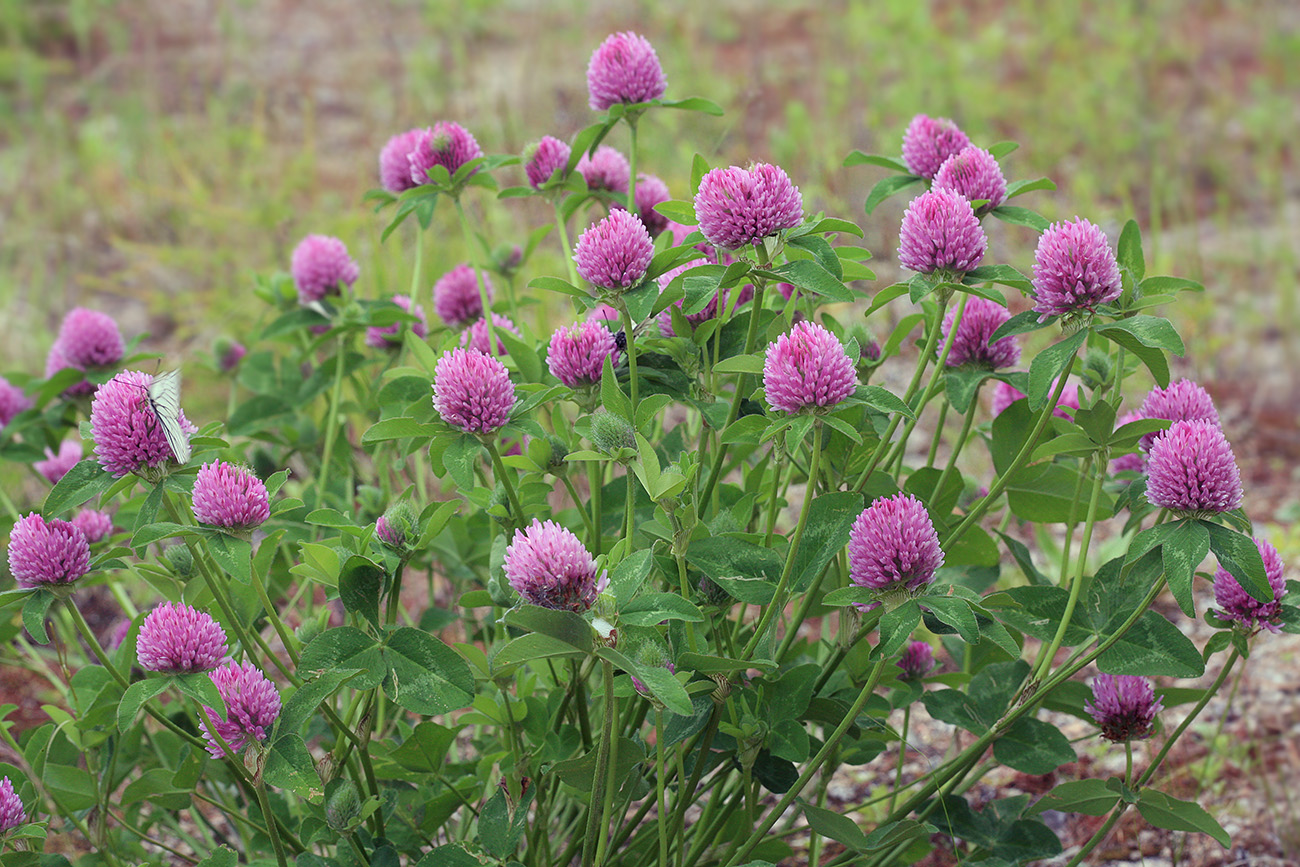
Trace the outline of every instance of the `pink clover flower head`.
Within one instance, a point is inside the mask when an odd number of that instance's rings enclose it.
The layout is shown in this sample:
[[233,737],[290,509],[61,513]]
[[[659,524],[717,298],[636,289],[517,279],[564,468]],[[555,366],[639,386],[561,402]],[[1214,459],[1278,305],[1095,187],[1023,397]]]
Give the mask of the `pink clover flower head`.
[[165,602],[154,608],[141,623],[137,641],[137,658],[141,667],[146,670],[174,674],[210,671],[216,668],[226,654],[227,637],[223,629],[209,614],[182,603]]
[[621,321],[621,315],[617,309],[607,304],[601,304],[592,309],[588,317],[588,321],[601,322],[609,322],[614,323],[616,327]]
[[595,191],[603,191],[626,195],[630,182],[630,164],[626,156],[611,146],[600,144],[592,154],[583,154],[574,168],[584,179],[589,189]]
[[1268,602],[1260,602],[1250,595],[1240,584],[1237,578],[1221,566],[1217,569],[1213,583],[1215,600],[1220,610],[1215,612],[1221,619],[1235,621],[1249,631],[1255,631],[1262,627],[1274,633],[1280,632],[1281,601],[1286,592],[1283,562],[1277,549],[1267,540],[1256,537],[1254,541],[1264,563],[1266,577],[1274,598]]
[[986,213],[1006,201],[1007,185],[1001,169],[996,159],[986,150],[970,145],[945,160],[933,178],[933,188],[950,190],[963,196],[973,203],[984,199],[986,203],[978,208],[977,214]]
[[71,522],[74,526],[81,530],[90,544],[94,544],[111,534],[113,529],[112,518],[107,512],[93,509],[83,509],[74,516]]
[[597,596],[595,560],[573,532],[552,521],[540,522],[535,518],[529,527],[516,531],[512,541],[506,550],[503,567],[506,578],[526,603],[542,607],[581,613],[591,607]]
[[853,393],[857,385],[857,377],[854,363],[836,337],[821,325],[809,320],[794,325],[789,332],[780,336],[767,350],[764,366],[763,383],[767,400],[775,409],[791,414],[834,407]]
[[460,264],[442,276],[433,286],[434,311],[450,328],[460,328],[483,316],[482,299],[479,292],[478,279],[482,280],[485,294],[490,305],[495,291],[487,273],[481,272],[477,274],[469,264]]
[[[992,412],[994,417],[999,415],[1012,404],[1028,396],[1011,385],[1003,381],[999,381],[994,390],[992,401]],[[1079,410],[1079,395],[1077,383],[1068,382],[1062,392],[1053,413],[1055,417],[1069,420],[1074,416],[1066,410]],[[1054,391],[1059,380],[1054,380],[1050,391]]]
[[1152,444],[1147,461],[1147,499],[1153,505],[1179,513],[1198,514],[1227,512],[1238,508],[1242,501],[1242,487],[1239,472],[1232,449],[1218,425],[1207,421],[1178,421]]
[[[1172,422],[1191,420],[1205,421],[1220,426],[1220,418],[1212,398],[1206,390],[1192,380],[1180,379],[1171,383],[1167,388],[1153,387],[1140,406],[1141,418],[1166,419]],[[1158,431],[1143,436],[1139,446],[1145,451],[1149,451],[1154,441],[1168,431]]]
[[110,366],[121,361],[125,351],[125,344],[117,324],[112,317],[104,313],[78,307],[70,311],[63,319],[56,342],[64,359],[72,366],[81,369]]
[[9,567],[19,586],[25,588],[55,584],[71,584],[89,572],[90,558],[89,544],[84,534],[70,522],[54,519],[47,521],[38,513],[31,513],[15,522],[11,532],[8,553]]
[[281,700],[275,686],[252,662],[238,663],[231,661],[211,672],[209,676],[217,687],[227,709],[226,719],[221,719],[219,712],[211,708],[205,708],[198,724],[208,744],[208,752],[217,759],[224,755],[221,745],[209,728],[209,719],[213,721],[213,728],[234,754],[239,754],[250,742],[265,740],[268,729],[280,715]]
[[571,388],[580,388],[598,383],[601,378],[605,359],[609,357],[611,366],[616,367],[620,359],[613,333],[600,322],[589,319],[585,322],[559,328],[554,332],[549,345],[547,360],[549,370],[561,383]]
[[22,389],[12,384],[5,377],[0,377],[0,428],[7,426],[18,414],[34,406],[34,402],[28,398]]
[[249,468],[220,461],[202,464],[196,476],[193,491],[193,509],[196,519],[206,525],[235,530],[248,530],[263,524],[270,516],[269,495],[265,484]]
[[376,520],[376,535],[382,543],[399,551],[405,551],[418,535],[418,516],[410,503],[403,500],[395,503],[382,515]]
[[577,241],[574,258],[579,275],[595,286],[606,291],[620,292],[640,284],[645,275],[653,255],[653,243],[641,219],[625,210],[614,209],[604,218],[584,231]]
[[418,320],[414,323],[396,322],[387,326],[372,326],[367,329],[365,341],[368,347],[379,349],[395,349],[401,347],[403,326],[409,326],[416,337],[423,338],[428,334],[427,320],[423,307],[419,305],[412,306],[412,301],[408,295],[394,295],[390,300],[404,311],[415,316]]
[[920,681],[938,666],[934,658],[932,646],[926,641],[911,641],[896,664],[903,672],[898,676],[901,681]]
[[451,176],[465,164],[484,155],[474,136],[456,122],[440,121],[418,135],[408,156],[410,176],[413,186],[419,186],[429,183],[429,169],[441,164]]
[[359,276],[359,266],[350,256],[344,242],[332,236],[313,234],[305,237],[294,250],[291,259],[291,273],[297,289],[300,303],[305,304],[320,301],[327,296],[340,294],[355,283]]
[[587,71],[590,109],[602,112],[617,103],[641,103],[662,97],[666,91],[667,80],[655,51],[647,39],[631,31],[611,34],[592,54]]
[[442,419],[451,426],[473,434],[493,434],[506,424],[516,401],[515,393],[506,368],[499,360],[475,349],[458,348],[445,353],[437,363],[433,385],[433,406]]
[[233,373],[247,354],[247,349],[241,342],[231,340],[218,344],[218,367],[222,373]]
[[[946,362],[948,366],[957,367],[967,365],[990,368],[995,370],[1013,367],[1020,359],[1020,348],[1014,335],[1006,336],[990,345],[989,339],[1010,317],[1009,312],[997,303],[975,296],[968,299],[960,321]],[[946,315],[943,325],[942,336],[945,342],[952,330],[956,312],[955,308]]]
[[[56,340],[47,354],[44,373],[46,380],[51,379],[56,374],[66,369],[83,370],[83,368],[70,362],[63,354],[62,347]],[[68,396],[81,396],[93,394],[97,388],[87,380],[82,380],[66,388],[64,394]]]
[[[635,195],[636,210],[641,220],[646,227],[652,238],[656,237],[669,227],[669,219],[654,209],[656,205],[670,200],[671,196],[666,184],[657,176],[649,174],[638,174]],[[625,203],[615,202],[612,207],[623,208]]]
[[1146,739],[1153,733],[1155,716],[1163,708],[1162,699],[1156,697],[1150,680],[1139,676],[1099,674],[1092,682],[1092,700],[1085,702],[1084,708],[1095,720],[1104,738],[1114,742]]
[[937,533],[922,502],[909,494],[900,493],[892,497],[877,499],[860,514],[852,526],[848,546],[851,581],[856,585],[883,591],[899,589],[912,593],[933,581],[935,573],[944,560]]
[[82,447],[79,441],[70,439],[62,442],[57,454],[48,447],[44,450],[48,459],[34,462],[33,466],[39,474],[52,484],[56,484],[82,459]]
[[1073,222],[1053,223],[1040,237],[1036,250],[1032,281],[1037,302],[1033,309],[1044,319],[1053,315],[1064,315],[1093,310],[1097,306],[1117,299],[1122,291],[1121,275],[1115,254],[1102,230],[1085,219],[1078,218]]
[[[487,324],[484,318],[480,318],[460,335],[460,346],[471,348],[488,355],[489,345],[487,329]],[[499,336],[500,331],[508,331],[518,337],[522,336],[516,325],[508,317],[493,312],[492,317],[493,332],[496,337],[496,350],[493,354],[499,357],[508,354],[504,343]]]
[[747,169],[734,166],[714,169],[703,175],[694,200],[694,209],[699,222],[699,230],[712,245],[731,250],[760,243],[763,239],[780,231],[798,226],[803,217],[802,198],[799,190],[781,168],[772,164],[758,163]]
[[[1145,456],[1141,450],[1126,454],[1113,458],[1109,465],[1112,472],[1117,473],[1126,471],[1143,472],[1145,468]],[[1116,422],[1116,430],[1130,423],[1147,418],[1140,410],[1126,412]]]
[[918,273],[929,274],[937,271],[966,272],[978,267],[987,249],[987,238],[969,202],[964,196],[947,189],[933,189],[917,197],[911,202],[902,219],[898,252],[900,264]]
[[6,776],[0,779],[0,836],[26,823],[27,817],[22,801],[16,793],[10,778]]
[[919,113],[911,121],[904,135],[902,149],[904,162],[913,173],[924,178],[933,179],[945,161],[970,145],[970,139],[948,118],[933,118]]
[[[153,380],[151,374],[135,371],[124,371],[97,389],[92,402],[90,417],[95,454],[103,469],[117,477],[162,465],[175,458],[149,401],[148,389]],[[186,434],[195,431],[181,412],[178,420]]]
[[536,190],[560,172],[561,178],[571,156],[571,149],[568,144],[552,136],[545,136],[525,149],[523,156],[526,176],[531,187]]
[[416,186],[411,177],[411,166],[409,157],[424,131],[416,128],[392,136],[381,150],[379,157],[379,171],[381,186],[390,193],[397,194]]

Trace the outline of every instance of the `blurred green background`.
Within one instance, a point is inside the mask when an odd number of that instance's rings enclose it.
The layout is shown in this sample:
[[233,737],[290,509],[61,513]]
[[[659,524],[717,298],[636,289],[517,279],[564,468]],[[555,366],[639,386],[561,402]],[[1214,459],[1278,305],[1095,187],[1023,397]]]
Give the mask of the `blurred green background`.
[[[1150,271],[1202,280],[1208,290],[1169,309],[1191,349],[1179,372],[1206,383],[1219,402],[1250,484],[1253,513],[1293,518],[1300,449],[1297,319],[1300,189],[1295,140],[1300,109],[1300,6],[1292,2],[1193,2],[1181,0],[1054,4],[1013,0],[833,2],[609,2],[594,10],[571,0],[432,0],[374,3],[357,0],[0,0],[0,308],[9,326],[2,369],[38,371],[64,310],[79,302],[118,315],[127,335],[149,332],[148,347],[187,359],[256,318],[251,274],[285,268],[294,243],[310,231],[340,236],[362,265],[361,293],[375,297],[404,289],[410,273],[401,233],[380,245],[385,220],[360,202],[376,181],[376,154],[391,133],[445,118],[464,123],[488,152],[517,152],[544,133],[567,137],[594,117],[586,105],[585,68],[592,49],[612,30],[635,29],[653,41],[669,77],[669,97],[706,96],[727,109],[724,118],[660,111],[644,126],[642,166],[686,198],[690,158],[698,150],[713,164],[769,159],[784,166],[811,206],[864,223],[880,282],[867,291],[892,283],[898,221],[907,200],[893,198],[867,219],[861,203],[883,170],[840,165],[852,149],[896,155],[906,122],[917,112],[953,117],[980,145],[1014,138],[1022,147],[1005,161],[1008,177],[1051,176],[1060,189],[1019,200],[1053,219],[1086,216],[1115,236],[1129,215],[1141,223]],[[521,239],[550,213],[518,199],[499,206],[478,190],[468,198],[496,242]],[[1030,230],[993,224],[991,257],[1028,269],[1034,244]],[[448,211],[430,271],[432,277],[464,257]],[[526,276],[562,272],[557,246],[550,237]]]

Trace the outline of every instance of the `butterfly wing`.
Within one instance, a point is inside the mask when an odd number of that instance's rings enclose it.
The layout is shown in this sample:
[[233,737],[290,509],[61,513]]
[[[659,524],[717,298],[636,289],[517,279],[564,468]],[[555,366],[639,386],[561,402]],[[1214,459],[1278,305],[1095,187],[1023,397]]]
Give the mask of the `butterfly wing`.
[[192,449],[187,435],[180,425],[180,370],[175,370],[155,377],[149,387],[149,398],[151,407],[163,432],[168,445],[179,464],[187,464],[192,455]]

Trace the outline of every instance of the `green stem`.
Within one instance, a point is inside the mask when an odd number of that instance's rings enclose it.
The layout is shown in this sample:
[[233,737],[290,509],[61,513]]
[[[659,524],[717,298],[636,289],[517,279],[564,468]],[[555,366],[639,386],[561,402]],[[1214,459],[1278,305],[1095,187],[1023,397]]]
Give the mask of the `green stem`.
[[263,577],[255,565],[250,565],[250,573],[257,593],[266,613],[291,660],[295,668],[299,665],[299,656],[295,648],[296,639],[289,631],[279,615],[279,611],[270,598]]
[[[421,288],[423,249],[423,232],[417,219],[414,224],[414,258],[411,287],[409,295],[413,306],[419,304],[419,295]],[[430,308],[434,307],[430,298]]]
[[[962,292],[954,317],[954,323],[948,334],[936,363],[936,368],[927,385],[915,409],[914,416],[906,422],[903,433],[895,444],[894,449],[884,462],[887,467],[894,461],[902,459],[909,439],[920,419],[925,407],[933,397],[943,380],[943,372],[949,355],[957,334],[961,318],[970,295]],[[943,314],[946,305],[945,301],[940,307],[927,342],[924,361],[928,364],[929,357],[933,352],[939,334],[942,330]],[[914,378],[905,400],[910,406],[911,395],[915,393],[915,385],[919,376]],[[925,367],[918,368],[918,374],[923,373]]]
[[1148,784],[1164,760],[1175,743],[1203,710],[1208,703],[1216,694],[1241,656],[1240,651],[1234,646],[1230,655],[1219,674],[1189,714],[1184,719],[1165,742],[1146,770],[1138,779],[1137,786],[1140,788]]
[[479,259],[479,246],[470,226],[461,201],[458,196],[453,199],[466,246],[468,250],[472,267],[474,271],[482,309],[486,331],[489,356],[496,357],[498,352],[493,323],[490,300],[488,297],[483,275],[483,266]]
[[598,860],[600,855],[599,848],[607,838],[608,809],[612,801],[612,793],[607,793],[608,779],[614,751],[615,721],[617,716],[613,682],[614,676],[612,664],[602,659],[604,690],[604,717],[602,738],[598,749],[585,839],[582,855],[582,867],[592,867]]
[[603,510],[602,506],[603,488],[603,463],[596,461],[591,461],[587,465],[593,524],[591,528],[592,534],[588,547],[597,558],[602,554],[603,540]]
[[765,607],[753,634],[742,652],[742,659],[749,659],[765,634],[773,619],[783,608],[797,553],[807,524],[812,502],[815,496],[822,455],[822,419],[815,419],[812,432],[813,440],[812,455],[808,477],[808,483],[795,532],[792,538],[784,567],[771,603]]
[[346,353],[344,337],[340,336],[337,342],[336,354],[334,360],[335,368],[325,423],[325,441],[322,455],[320,475],[316,485],[315,509],[319,509],[326,491],[333,449],[338,427],[338,408],[341,400],[342,374]]
[[570,284],[576,287],[581,285],[580,279],[576,269],[573,249],[569,239],[566,223],[562,216],[559,201],[556,200],[554,206],[556,224],[558,232],[558,237],[561,243],[563,258],[567,267]]
[[668,815],[665,788],[665,767],[663,721],[663,710],[656,705],[655,712],[656,754],[656,782],[658,813],[658,819],[655,823],[657,827],[659,844],[659,867],[669,867],[667,828],[666,820]]
[[946,401],[940,406],[940,414],[936,424],[930,447],[928,453],[926,467],[932,467],[936,461],[938,449],[941,441],[948,412],[950,408],[950,403]]
[[264,817],[272,845],[279,867],[287,867],[287,859],[283,843],[280,838],[277,820],[271,811],[265,785],[259,772],[253,782],[259,805]]
[[630,131],[629,180],[629,187],[627,195],[627,209],[629,213],[640,216],[636,205],[635,196],[637,181],[637,169],[638,151],[637,144],[638,136],[637,117],[627,116],[626,118]]
[[630,399],[632,418],[628,420],[636,427],[636,413],[638,402],[637,352],[635,347],[634,328],[630,313],[620,298],[618,305],[625,336],[626,352],[629,368]]
[[944,490],[944,486],[954,470],[959,456],[967,440],[973,424],[974,417],[979,405],[977,392],[971,398],[970,406],[964,416],[962,427],[957,439],[953,445],[949,459],[936,484],[935,491],[940,492]]
[[907,740],[910,724],[910,715],[911,707],[910,702],[905,708],[903,725],[901,733],[899,754],[896,766],[894,784],[891,790],[888,803],[888,812],[892,813],[895,807],[897,793],[901,786],[907,748]]
[[574,503],[579,513],[587,532],[589,541],[595,539],[598,534],[591,516],[586,508],[581,501],[571,481],[566,474],[558,476]]
[[497,478],[503,485],[512,514],[512,520],[518,526],[522,526],[523,518],[523,511],[518,498],[511,475],[507,471],[501,459],[496,443],[494,439],[485,439],[484,441],[492,461],[494,472]]

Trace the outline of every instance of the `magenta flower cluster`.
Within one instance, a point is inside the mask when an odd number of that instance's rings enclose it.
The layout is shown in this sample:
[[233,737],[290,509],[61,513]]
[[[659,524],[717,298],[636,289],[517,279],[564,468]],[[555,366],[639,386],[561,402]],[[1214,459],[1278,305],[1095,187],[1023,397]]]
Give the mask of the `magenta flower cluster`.
[[291,259],[291,273],[297,290],[300,303],[307,304],[320,301],[327,296],[340,294],[351,287],[359,277],[359,267],[349,254],[344,242],[332,236],[313,234],[304,238],[294,250]]
[[619,358],[613,333],[599,321],[588,321],[557,329],[552,336],[548,350],[547,361],[550,372],[562,383],[571,388],[579,388],[589,386],[599,382],[602,376],[604,361],[608,358],[612,366],[617,366]]
[[217,687],[227,709],[226,719],[221,719],[219,712],[211,708],[205,708],[200,720],[200,728],[207,742],[208,752],[218,759],[224,755],[220,742],[213,735],[213,731],[226,743],[234,754],[239,754],[251,742],[264,740],[270,727],[280,715],[281,699],[274,685],[252,662],[238,663],[232,661],[225,664],[210,673],[210,678]]
[[930,583],[945,560],[937,533],[923,503],[911,495],[900,493],[891,497],[877,499],[860,514],[851,528],[848,546],[850,580],[856,585],[880,591],[899,589],[913,592]]
[[1283,561],[1277,549],[1267,540],[1256,537],[1254,541],[1264,565],[1266,578],[1272,593],[1272,599],[1267,602],[1258,601],[1248,593],[1228,570],[1220,566],[1215,573],[1213,588],[1216,603],[1220,609],[1216,613],[1221,619],[1234,621],[1250,632],[1263,627],[1276,634],[1281,631],[1280,619],[1282,600],[1286,592]]
[[790,332],[782,335],[768,347],[764,364],[763,383],[767,401],[777,410],[791,414],[834,407],[853,393],[857,384],[856,366],[837,338],[822,326],[809,320],[794,325]]
[[404,325],[409,325],[411,331],[416,337],[423,338],[428,334],[427,320],[423,307],[419,305],[412,306],[412,301],[409,296],[400,294],[393,296],[390,300],[404,311],[415,316],[417,321],[413,323],[396,322],[387,326],[372,326],[367,329],[365,341],[368,347],[380,349],[395,349],[402,345],[401,333]]
[[475,349],[458,348],[445,353],[436,364],[433,386],[433,406],[442,419],[451,426],[472,434],[485,434],[494,433],[506,424],[516,401],[514,390],[505,366],[497,359]]
[[[1003,337],[991,345],[989,339],[1009,318],[1009,312],[997,303],[978,297],[970,297],[962,313],[946,362],[948,366],[957,367],[967,365],[990,368],[996,370],[1012,367],[1020,360],[1020,347],[1014,336]],[[946,342],[952,332],[957,310],[948,311],[943,323],[942,336]]]
[[193,491],[193,509],[196,519],[206,525],[238,531],[246,531],[260,525],[270,517],[268,490],[265,485],[249,468],[220,461],[202,464],[195,479]]
[[902,152],[905,163],[913,173],[932,180],[947,158],[959,153],[970,144],[969,138],[948,118],[933,118],[919,113],[913,118],[904,134]]
[[1085,219],[1076,218],[1074,222],[1053,223],[1040,237],[1035,254],[1032,281],[1037,301],[1034,309],[1043,318],[1092,311],[1097,305],[1107,303],[1119,297],[1122,287],[1116,256],[1102,230]]
[[[635,195],[636,212],[652,237],[656,237],[668,227],[668,218],[656,211],[655,206],[672,199],[667,186],[658,176],[648,174],[638,174]],[[615,207],[623,207],[623,203],[615,203]]]
[[22,389],[12,384],[5,377],[0,377],[0,429],[6,426],[20,413],[31,408],[34,404],[32,400],[28,398]]
[[1003,203],[1007,195],[1007,184],[997,160],[987,151],[971,145],[946,159],[933,178],[933,188],[950,190],[963,196],[973,203],[982,200],[986,203],[978,208],[977,214],[984,214]]
[[422,131],[415,139],[408,156],[410,179],[414,187],[429,183],[429,170],[440,165],[452,176],[465,164],[484,155],[474,136],[457,122],[441,121]]
[[492,320],[493,333],[496,339],[495,352],[489,352],[490,346],[486,318],[480,318],[460,335],[460,345],[487,354],[502,356],[507,354],[506,347],[500,336],[501,331],[507,331],[518,337],[522,336],[519,330],[512,320],[502,314],[492,313]]
[[112,518],[107,512],[93,509],[83,509],[74,516],[71,522],[77,529],[81,530],[90,544],[96,543],[111,534],[113,529]]
[[448,271],[434,284],[432,292],[435,313],[451,328],[461,328],[479,318],[483,315],[483,307],[478,285],[479,278],[483,281],[483,290],[490,305],[495,291],[487,273],[478,273],[466,262]]
[[[1165,419],[1172,422],[1185,421],[1204,421],[1220,427],[1220,418],[1212,398],[1203,387],[1191,380],[1181,378],[1171,383],[1167,388],[1155,387],[1146,395],[1138,411],[1141,418],[1154,419]],[[1164,435],[1165,431],[1158,431],[1143,436],[1139,443],[1142,449],[1148,451],[1156,439]]]
[[979,265],[987,249],[987,239],[969,201],[959,193],[936,188],[919,196],[911,202],[903,217],[900,230],[899,262],[903,266],[919,273],[928,274],[938,271],[963,272],[972,270]]
[[702,176],[694,201],[694,207],[701,233],[713,245],[731,250],[760,243],[767,237],[799,225],[803,217],[802,196],[785,172],[778,166],[760,163],[746,169],[734,166],[714,169]]
[[82,458],[82,447],[79,441],[69,439],[62,442],[57,454],[49,448],[45,448],[46,459],[34,462],[33,467],[39,474],[52,484],[57,484]]
[[[107,472],[119,477],[142,470],[159,466],[173,459],[173,454],[149,401],[148,390],[153,378],[150,374],[136,371],[123,371],[98,389],[92,402],[90,418],[95,456]],[[178,420],[184,430],[191,430],[182,411]]]
[[627,157],[613,147],[600,144],[592,154],[583,154],[574,168],[583,178],[590,190],[603,191],[625,195],[629,190],[631,173],[630,163]]
[[26,823],[27,817],[21,800],[16,793],[12,783],[8,776],[0,778],[0,836]]
[[[115,320],[107,314],[78,307],[68,313],[62,321],[58,335],[47,355],[45,373],[47,379],[64,369],[71,368],[82,371],[111,366],[121,361],[125,351],[125,343]],[[95,387],[84,380],[66,389],[68,395],[84,395],[93,393]]]
[[216,668],[226,653],[227,636],[221,626],[208,614],[183,603],[167,603],[159,605],[147,615],[141,625],[137,641],[137,660],[144,670],[176,674],[210,671]]
[[1179,513],[1191,515],[1232,511],[1240,506],[1242,501],[1242,488],[1239,471],[1231,448],[1218,424],[1207,421],[1178,421],[1152,444],[1147,461],[1147,499],[1153,505]]
[[83,532],[70,522],[54,519],[48,521],[38,513],[31,513],[16,521],[11,531],[8,553],[10,571],[20,587],[28,588],[44,585],[72,584],[89,572],[90,560],[89,544]]
[[526,603],[546,608],[583,612],[590,608],[596,597],[596,563],[581,541],[569,530],[550,520],[542,522],[535,519],[528,528],[516,531],[512,541],[506,550],[503,568],[507,580]]
[[379,157],[379,171],[381,186],[386,190],[394,194],[398,194],[417,185],[412,179],[411,174],[410,156],[424,131],[417,128],[397,134],[390,138],[381,151]]
[[1139,676],[1100,674],[1092,682],[1092,697],[1083,707],[1095,720],[1104,738],[1116,742],[1145,739],[1153,733],[1155,716],[1163,709],[1162,700],[1156,697],[1150,680]]
[[649,41],[636,33],[628,31],[612,34],[594,51],[588,64],[587,75],[590,109],[603,111],[618,103],[641,103],[662,97],[666,90],[667,80],[655,51]]
[[561,178],[571,156],[571,149],[568,144],[552,136],[545,136],[537,142],[529,146],[524,153],[525,173],[531,187],[535,189],[539,188],[559,172]]
[[644,277],[653,255],[653,243],[647,230],[639,218],[625,210],[612,210],[608,216],[586,229],[577,241],[574,258],[579,275],[594,286],[607,291],[620,292],[639,284]]
[[898,679],[905,681],[919,681],[932,672],[937,666],[934,658],[932,645],[924,641],[910,641],[896,665],[902,670]]

